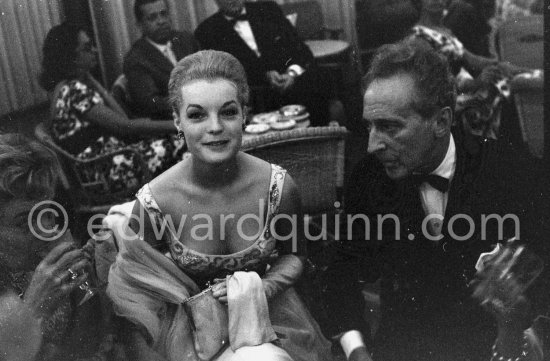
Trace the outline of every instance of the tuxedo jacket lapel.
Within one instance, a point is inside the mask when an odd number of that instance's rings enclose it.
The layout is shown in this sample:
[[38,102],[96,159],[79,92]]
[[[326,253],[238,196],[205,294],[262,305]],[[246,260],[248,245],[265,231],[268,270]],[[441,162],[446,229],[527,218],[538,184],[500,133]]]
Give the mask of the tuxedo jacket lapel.
[[456,150],[456,166],[454,176],[450,186],[449,195],[445,215],[443,229],[447,231],[449,219],[456,214],[460,214],[471,215],[472,211],[472,203],[476,187],[479,182],[478,178],[481,165],[481,155],[473,153],[480,153],[480,149],[475,150],[464,147],[463,138],[461,134],[457,132],[453,132],[453,136],[457,145]]
[[264,46],[271,43],[271,40],[268,39],[268,35],[266,32],[266,24],[262,24],[262,17],[259,11],[254,11],[258,8],[253,8],[247,7],[247,12],[250,26],[256,42],[260,54],[265,54],[266,52]]
[[[241,54],[244,56],[257,58],[256,54],[246,43],[235,30],[231,22],[230,22],[220,13],[218,13],[219,17],[218,22],[220,27],[219,32],[224,39],[228,43],[227,47],[230,49],[236,49],[237,53]],[[251,22],[251,20],[248,21]]]

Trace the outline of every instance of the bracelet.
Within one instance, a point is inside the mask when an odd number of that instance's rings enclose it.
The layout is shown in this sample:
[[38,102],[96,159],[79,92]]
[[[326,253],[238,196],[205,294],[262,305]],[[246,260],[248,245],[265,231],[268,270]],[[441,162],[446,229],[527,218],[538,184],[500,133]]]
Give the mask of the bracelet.
[[496,340],[492,347],[492,354],[491,361],[521,361],[525,359],[529,352],[529,343],[526,335],[523,336],[524,342],[520,356],[513,358],[514,357],[506,358],[499,354],[499,353],[496,349]]

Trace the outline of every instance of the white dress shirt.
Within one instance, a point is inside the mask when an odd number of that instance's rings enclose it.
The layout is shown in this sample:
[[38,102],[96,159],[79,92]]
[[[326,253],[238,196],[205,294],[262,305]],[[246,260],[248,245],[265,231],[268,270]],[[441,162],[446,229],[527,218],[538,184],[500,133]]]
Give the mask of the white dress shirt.
[[[259,52],[257,44],[249,22],[246,20],[237,20],[234,25],[234,29],[247,45],[250,49],[254,51],[259,58],[262,54]],[[247,9],[243,8],[240,15],[246,15],[246,10]],[[225,17],[228,21],[233,21],[233,18],[226,16]]]
[[[420,195],[424,211],[426,216],[431,215],[436,215],[440,216],[440,219],[432,218],[428,221],[428,229],[433,236],[441,235],[443,220],[448,200],[448,192],[440,192],[429,184],[425,182],[419,186]],[[434,171],[430,173],[448,179],[450,184],[455,173],[456,165],[456,148],[453,136],[451,134],[449,145],[445,157],[438,167]]]
[[165,44],[159,44],[155,42],[148,38],[146,38],[149,42],[163,54],[174,66],[177,64],[177,60],[175,54],[172,49],[172,45],[171,41],[169,41]]
[[[261,54],[259,50],[252,30],[249,21],[245,20],[237,20],[234,25],[234,29],[252,51],[259,57],[261,57]],[[297,64],[291,64],[287,69],[287,71],[292,71],[298,76],[305,72],[304,68]],[[247,9],[243,8],[240,15],[246,15],[246,10]],[[226,20],[233,21],[232,17],[225,16]]]

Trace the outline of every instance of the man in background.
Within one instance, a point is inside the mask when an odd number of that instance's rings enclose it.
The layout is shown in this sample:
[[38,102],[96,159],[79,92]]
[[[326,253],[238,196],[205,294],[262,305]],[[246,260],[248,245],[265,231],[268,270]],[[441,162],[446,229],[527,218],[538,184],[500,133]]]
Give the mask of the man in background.
[[143,116],[158,119],[170,119],[172,114],[167,102],[169,76],[177,61],[196,51],[198,47],[192,35],[187,32],[174,31],[171,23],[168,5],[165,0],[135,0],[134,11],[137,22],[143,36],[134,43],[124,60],[123,71],[128,80],[128,88],[133,104],[133,110],[136,116]]
[[299,37],[294,28],[286,18],[277,4],[271,1],[253,2],[244,2],[244,0],[215,0],[220,10],[202,22],[195,31],[195,36],[202,48],[224,51],[234,55],[243,65],[247,74],[249,84],[253,87],[252,91],[262,89],[263,96],[269,99],[272,107],[295,103],[305,105],[310,113],[312,125],[324,125],[330,121],[328,111],[330,83],[323,80],[320,75],[311,51]]

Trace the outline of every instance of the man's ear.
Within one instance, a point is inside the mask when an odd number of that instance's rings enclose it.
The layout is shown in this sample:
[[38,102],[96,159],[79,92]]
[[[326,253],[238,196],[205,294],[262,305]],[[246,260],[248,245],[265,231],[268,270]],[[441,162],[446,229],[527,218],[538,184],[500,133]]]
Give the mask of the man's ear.
[[434,128],[435,136],[439,138],[444,136],[448,134],[450,130],[453,118],[453,110],[449,107],[445,107],[438,111],[434,120]]

